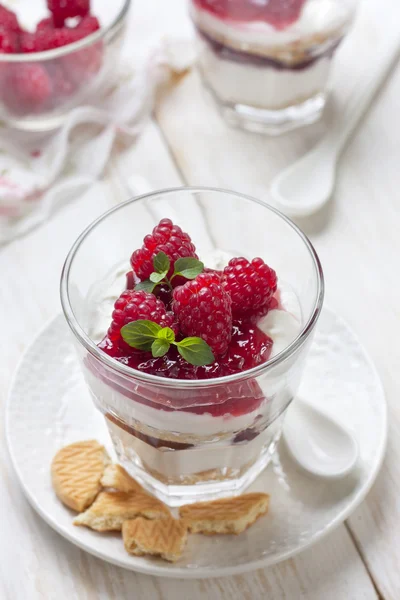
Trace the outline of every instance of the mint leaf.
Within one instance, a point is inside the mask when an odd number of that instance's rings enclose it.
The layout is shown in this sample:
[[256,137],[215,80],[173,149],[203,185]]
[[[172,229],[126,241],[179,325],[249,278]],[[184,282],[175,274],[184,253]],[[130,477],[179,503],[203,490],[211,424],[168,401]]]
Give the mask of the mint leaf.
[[166,276],[168,272],[168,270],[167,270],[160,273],[156,272],[151,273],[150,277],[150,281],[157,284],[158,283],[162,281]]
[[168,351],[170,347],[170,346],[169,342],[165,339],[155,339],[151,346],[152,356],[156,358],[164,356]]
[[154,258],[153,261],[153,265],[156,272],[156,273],[160,273],[160,274],[165,272],[165,273],[164,277],[168,272],[170,267],[170,261],[168,257],[164,252],[160,251]]
[[209,345],[203,340],[197,337],[188,337],[175,344],[177,345],[179,354],[188,362],[196,366],[202,366],[211,364],[214,362],[215,358]]
[[200,261],[192,257],[187,257],[185,258],[179,258],[174,264],[174,275],[181,275],[187,279],[193,279],[204,270],[204,264]]
[[141,291],[139,290],[145,291],[149,293],[152,293],[156,285],[156,284],[149,279],[143,281],[136,284],[134,289],[137,291]]
[[154,340],[158,338],[158,333],[162,328],[158,324],[148,320],[137,320],[125,325],[121,329],[121,334],[124,341],[134,348],[144,351],[150,351]]
[[172,344],[175,340],[175,335],[173,330],[172,329],[168,327],[163,327],[158,333],[158,339],[163,339]]

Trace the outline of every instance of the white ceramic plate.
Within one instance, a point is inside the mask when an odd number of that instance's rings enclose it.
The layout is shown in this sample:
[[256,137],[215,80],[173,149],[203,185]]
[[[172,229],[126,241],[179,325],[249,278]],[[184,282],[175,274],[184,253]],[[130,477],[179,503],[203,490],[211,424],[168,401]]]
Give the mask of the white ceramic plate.
[[70,341],[69,332],[62,316],[58,316],[39,335],[23,356],[15,376],[6,408],[7,439],[13,464],[24,491],[33,507],[55,530],[81,548],[107,561],[128,569],[159,576],[193,578],[230,575],[274,564],[291,556],[314,543],[343,521],[362,500],[372,485],[383,459],[387,433],[386,405],[381,382],[371,361],[347,325],[330,310],[324,309],[306,366],[300,394],[310,402],[318,404],[353,431],[359,443],[360,461],[354,473],[339,481],[332,482],[311,478],[294,465],[282,443],[275,461],[249,489],[268,492],[271,496],[270,513],[239,537],[191,535],[182,560],[171,565],[158,559],[131,556],[126,553],[119,535],[101,534],[72,525],[73,513],[60,503],[51,488],[50,465],[54,453],[62,446],[81,439],[96,438],[104,443],[112,454],[111,444],[102,416],[93,406],[79,369]]

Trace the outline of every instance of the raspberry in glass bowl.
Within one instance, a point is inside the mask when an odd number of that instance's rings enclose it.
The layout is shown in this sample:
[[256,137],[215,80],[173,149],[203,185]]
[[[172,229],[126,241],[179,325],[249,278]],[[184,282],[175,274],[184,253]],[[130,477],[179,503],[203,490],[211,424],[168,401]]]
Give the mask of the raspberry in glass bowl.
[[199,45],[199,65],[203,80],[212,93],[228,123],[253,131],[276,134],[316,121],[320,116],[325,104],[332,59],[341,41],[348,31],[355,12],[356,0],[190,0],[190,13],[198,33]]
[[241,493],[268,464],[280,437],[284,416],[298,388],[306,355],[323,302],[323,278],[319,260],[309,241],[291,221],[266,204],[233,192],[203,188],[181,188],[152,193],[119,205],[95,221],[77,240],[66,259],[61,282],[61,297],[64,313],[73,333],[83,373],[96,407],[103,413],[120,463],[141,483],[169,505],[175,506],[193,501]]
[[117,71],[115,66],[119,59],[120,49],[123,40],[125,23],[131,0],[118,0],[111,4],[106,0],[22,0],[17,5],[5,2],[0,4],[0,119],[11,126],[22,130],[41,131],[53,129],[62,124],[71,110],[79,106],[92,105],[114,85]]

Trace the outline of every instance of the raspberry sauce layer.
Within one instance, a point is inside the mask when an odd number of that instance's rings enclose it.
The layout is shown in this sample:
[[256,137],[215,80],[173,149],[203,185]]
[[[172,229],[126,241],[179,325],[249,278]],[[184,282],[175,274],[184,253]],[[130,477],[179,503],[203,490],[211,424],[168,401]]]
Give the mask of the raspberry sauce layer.
[[221,19],[239,22],[265,22],[277,29],[284,29],[297,21],[301,13],[305,0],[261,0],[257,1],[253,0],[194,0],[194,4],[199,8],[207,11]]
[[[178,353],[173,346],[164,357],[153,358],[150,353],[134,351],[126,357],[126,348],[121,348],[107,337],[98,346],[107,354],[121,363],[133,369],[156,376],[170,379],[193,380],[202,380],[232,375],[252,368],[267,361],[270,357],[273,344],[273,340],[256,326],[253,319],[234,320],[232,338],[226,353],[211,365],[198,367],[187,363]],[[181,410],[198,414],[206,413],[215,416],[221,416],[227,414],[238,416],[252,412],[264,401],[264,396],[255,380],[254,381],[249,384],[239,384],[240,390],[223,403],[220,398],[215,402],[213,396],[213,388],[210,387],[208,398],[204,391],[199,395],[199,405],[181,408]],[[175,409],[169,407],[167,397],[163,403],[159,397],[155,402],[143,397],[132,391],[131,398],[152,408],[170,411]],[[108,380],[109,385],[115,388],[119,387],[117,382]],[[128,392],[126,387],[123,391],[126,396]]]

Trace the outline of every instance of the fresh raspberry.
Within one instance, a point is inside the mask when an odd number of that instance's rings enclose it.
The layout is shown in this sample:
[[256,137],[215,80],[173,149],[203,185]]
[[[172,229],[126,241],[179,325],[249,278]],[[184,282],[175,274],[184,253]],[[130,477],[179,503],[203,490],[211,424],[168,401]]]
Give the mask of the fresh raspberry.
[[91,15],[87,15],[81,19],[79,23],[76,25],[75,30],[82,36],[80,37],[85,37],[91,34],[100,29],[100,24],[96,16]]
[[58,106],[59,104],[58,100],[67,98],[73,94],[76,89],[76,85],[69,79],[61,63],[53,61],[51,62],[53,63],[48,65],[48,72],[50,76],[52,82],[53,92],[53,102],[54,106]]
[[164,327],[170,327],[175,329],[173,313],[167,312],[164,304],[153,295],[147,292],[143,291],[125,290],[116,301],[114,305],[114,310],[112,314],[112,322],[108,331],[108,338],[112,341],[116,341],[121,339],[120,331],[123,326],[133,321],[141,319],[150,320]]
[[182,257],[191,257],[198,258],[195,252],[195,247],[191,241],[191,237],[178,226],[174,225],[170,219],[162,219],[158,225],[153,229],[152,234],[147,235],[144,239],[142,248],[133,252],[130,261],[135,274],[142,280],[148,279],[150,275],[154,270],[153,265],[153,258],[162,250],[169,258],[171,266],[168,276],[172,275],[174,269],[173,265],[176,260]]
[[47,72],[41,65],[35,64],[17,64],[15,65],[10,65],[10,69],[7,77],[6,93],[3,99],[7,102],[6,103],[14,112],[19,113],[33,112],[43,105],[52,93],[52,88],[51,81]]
[[21,28],[20,27],[16,14],[12,11],[0,4],[0,27],[4,29],[15,33],[19,33]]
[[20,51],[23,53],[28,53],[37,52],[36,35],[33,33],[27,32],[23,32],[20,36]]
[[224,287],[232,299],[232,310],[234,315],[240,315],[252,312],[257,312],[267,306],[277,288],[277,279],[275,271],[268,267],[261,258],[255,258],[250,262],[244,258],[234,258],[229,261],[228,265],[224,270]]
[[68,45],[77,41],[80,37],[75,28],[69,28],[65,27],[57,29],[46,28],[44,27],[36,31],[35,35],[36,51],[42,51],[51,50]]
[[69,18],[78,17],[85,17],[90,11],[90,0],[47,0],[47,4],[48,8],[52,14],[54,22],[56,27],[63,27],[65,20]]
[[36,25],[36,31],[47,30],[51,30],[55,28],[54,22],[52,17],[48,17],[43,19]]
[[19,47],[18,38],[17,34],[9,30],[6,30],[0,27],[0,52],[9,54],[10,53],[15,53],[19,51]]
[[100,41],[89,46],[75,51],[61,58],[65,70],[70,80],[74,82],[77,86],[81,86],[89,81],[100,70],[103,59],[103,49],[102,42]]
[[232,334],[232,319],[231,300],[229,295],[224,289],[219,276],[211,273],[202,273],[194,279],[175,289],[173,293],[173,310],[178,319],[181,331],[188,336],[198,336],[205,340],[216,355],[223,354],[227,350]]

